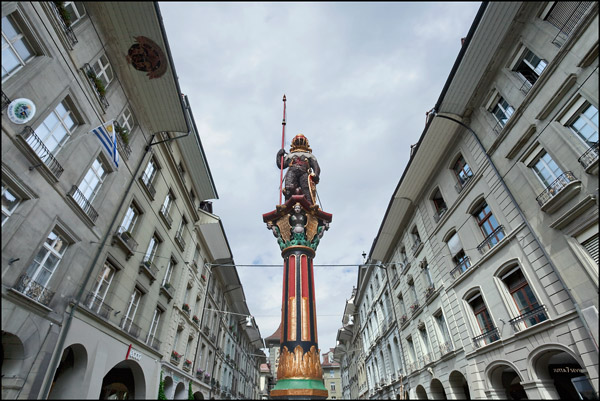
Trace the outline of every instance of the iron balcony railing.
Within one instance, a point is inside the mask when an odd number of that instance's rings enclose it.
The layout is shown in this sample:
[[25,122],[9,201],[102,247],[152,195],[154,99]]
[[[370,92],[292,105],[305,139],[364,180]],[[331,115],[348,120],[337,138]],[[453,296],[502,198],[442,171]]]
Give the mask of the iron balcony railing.
[[455,280],[459,277],[471,267],[471,263],[470,258],[469,256],[465,256],[462,261],[453,268],[450,272],[451,277]]
[[96,94],[99,101],[104,109],[108,108],[109,104],[105,96],[105,93],[101,93],[101,89],[98,85],[98,79],[94,70],[88,63],[85,63],[83,67],[84,72]]
[[487,331],[480,335],[473,338],[473,341],[476,348],[479,348],[483,346],[494,342],[499,340],[500,336],[497,328],[493,327],[493,328]]
[[182,251],[185,249],[186,243],[184,239],[183,238],[182,233],[176,233],[175,238],[175,240],[180,247]]
[[520,89],[524,94],[527,94],[529,92],[533,85],[531,82],[524,77],[521,78],[525,80],[524,81]]
[[110,313],[112,312],[113,308],[107,305],[102,298],[99,297],[97,293],[93,292],[89,292],[85,300],[85,307],[97,315],[108,321],[110,317]]
[[43,305],[48,306],[53,297],[55,293],[54,291],[51,291],[42,285],[34,281],[26,274],[22,274],[13,288],[17,291],[39,303]]
[[160,214],[163,218],[167,224],[169,228],[172,226],[172,219],[169,214],[168,210],[163,204],[160,209]]
[[60,164],[55,158],[51,151],[47,147],[30,126],[25,126],[23,130],[19,135],[24,139],[31,149],[39,158],[42,163],[46,165],[57,179],[60,177],[64,170]]
[[119,327],[124,331],[136,338],[138,338],[141,331],[140,327],[135,324],[126,317],[128,316],[123,316],[120,323]]
[[504,230],[504,226],[500,225],[480,243],[477,247],[480,253],[484,253],[488,250],[494,247],[505,235]]
[[77,186],[72,186],[71,190],[66,194],[73,199],[82,210],[90,219],[94,224],[96,221],[98,216],[98,212],[96,211],[88,200],[83,193],[79,190]]
[[173,290],[171,284],[169,283],[163,283],[161,286],[160,291],[164,293],[170,301],[174,296]]
[[160,351],[161,343],[161,341],[157,339],[154,335],[148,335],[148,337],[146,343],[154,349],[158,351]]
[[66,36],[69,40],[71,47],[78,43],[78,39],[72,29],[70,21],[65,19],[58,8],[56,4],[58,2],[53,1],[49,3]]
[[129,231],[128,232],[126,227],[122,226],[121,226],[115,234],[119,237],[132,252],[136,250],[138,245],[138,243],[133,239],[132,235]]
[[543,191],[536,199],[540,207],[545,204],[557,195],[572,182],[577,180],[577,179],[570,170],[562,174]]
[[496,136],[499,136],[503,129],[506,123],[497,122],[492,129],[492,130]]
[[591,145],[589,149],[580,156],[578,160],[581,165],[587,170],[593,164],[598,162],[599,155],[598,150],[598,142],[596,142]]
[[548,319],[547,310],[546,305],[541,305],[529,311],[528,311],[517,317],[510,320],[509,322],[513,328],[516,332],[521,331],[521,327],[520,323],[524,324],[526,328],[533,326],[544,321]]
[[150,277],[152,283],[157,277],[158,271],[158,269],[151,260],[145,259],[140,264],[140,269]]
[[128,159],[132,151],[130,147],[124,140],[122,137],[120,131],[119,133],[119,128],[116,128],[117,126],[115,122],[115,127],[117,131],[117,136],[116,134],[117,141],[117,145],[119,153],[124,156],[125,159]]
[[156,191],[152,183],[152,178],[145,173],[143,173],[143,174],[140,178],[140,180],[144,185],[150,194],[152,198],[154,198]]

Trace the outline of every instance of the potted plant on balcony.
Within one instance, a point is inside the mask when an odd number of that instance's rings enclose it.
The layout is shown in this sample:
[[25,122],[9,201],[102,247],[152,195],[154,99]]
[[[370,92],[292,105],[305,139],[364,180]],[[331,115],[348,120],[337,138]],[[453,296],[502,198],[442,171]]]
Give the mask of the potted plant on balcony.
[[90,69],[87,73],[87,76],[91,79],[95,86],[100,96],[103,97],[105,96],[106,92],[105,86],[100,78],[98,78],[94,71]]
[[198,317],[195,314],[192,318],[193,322],[198,325],[199,325],[200,322]]
[[63,1],[55,1],[52,3],[54,3],[63,21],[67,27],[71,27],[71,15],[67,9],[66,9]]
[[419,307],[419,304],[417,303],[415,303],[410,306],[411,313],[412,311],[413,315]]
[[202,369],[198,369],[196,373],[196,377],[201,380],[204,376],[204,371]]
[[190,306],[186,303],[184,303],[182,307],[182,308],[184,311],[189,313],[190,311]]
[[162,285],[165,289],[169,290],[167,289],[170,289],[171,285],[169,282],[168,282],[167,282]]
[[118,133],[125,144],[128,145],[129,139],[129,130],[125,128],[124,128],[117,124],[115,124],[115,129],[117,133]]
[[173,350],[171,355],[171,359],[179,361],[179,358],[182,356],[179,354],[174,350]]

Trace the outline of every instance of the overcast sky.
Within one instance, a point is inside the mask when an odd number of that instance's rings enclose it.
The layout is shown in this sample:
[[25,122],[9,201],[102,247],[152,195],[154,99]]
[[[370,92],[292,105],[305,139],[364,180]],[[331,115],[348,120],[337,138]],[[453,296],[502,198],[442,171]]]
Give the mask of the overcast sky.
[[319,2],[249,3],[161,2],[160,7],[182,92],[188,96],[219,197],[213,201],[213,212],[221,217],[235,261],[239,265],[238,270],[250,311],[255,318],[263,337],[272,335],[281,321],[282,267],[263,267],[259,265],[283,264],[278,243],[262,220],[262,214],[272,211],[279,202],[279,172],[274,161],[282,139],[283,94],[287,97],[287,119],[285,149],[289,151],[290,139],[300,132],[306,136],[321,168],[320,182],[317,187],[322,209],[333,215],[331,226],[320,242],[314,262],[319,344],[322,353],[334,347],[345,304],[357,282],[357,266],[363,261],[362,252],[369,253],[392,195],[408,161],[411,145],[417,142],[424,129],[426,112],[435,105],[460,49],[461,39],[467,34],[481,3],[387,2],[323,3]]

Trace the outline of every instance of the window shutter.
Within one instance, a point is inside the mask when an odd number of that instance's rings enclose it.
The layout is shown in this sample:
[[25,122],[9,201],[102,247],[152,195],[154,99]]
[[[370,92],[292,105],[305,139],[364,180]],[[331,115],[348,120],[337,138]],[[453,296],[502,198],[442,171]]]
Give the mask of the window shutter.
[[597,264],[599,264],[599,236],[600,235],[596,234],[582,243],[582,244],[586,250]]
[[462,248],[459,237],[458,236],[456,232],[448,241],[447,243],[452,257],[454,257]]
[[569,35],[573,29],[577,24],[585,12],[592,3],[592,2],[557,1],[546,18],[546,20],[557,28],[561,30],[564,34]]

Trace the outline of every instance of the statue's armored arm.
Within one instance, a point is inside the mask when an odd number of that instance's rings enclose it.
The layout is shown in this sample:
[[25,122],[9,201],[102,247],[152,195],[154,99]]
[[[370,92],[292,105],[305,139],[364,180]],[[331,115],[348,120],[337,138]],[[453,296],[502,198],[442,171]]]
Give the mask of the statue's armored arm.
[[318,183],[319,182],[320,172],[320,168],[316,158],[311,153],[309,160],[310,167],[311,167],[313,171],[316,176],[315,178],[315,182]]
[[284,164],[283,168],[285,169],[287,166],[286,160],[287,158],[287,154],[285,150],[284,149],[280,149],[277,154],[276,159],[276,164],[278,169],[281,169],[281,160],[283,155],[284,160]]

